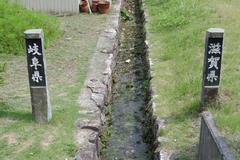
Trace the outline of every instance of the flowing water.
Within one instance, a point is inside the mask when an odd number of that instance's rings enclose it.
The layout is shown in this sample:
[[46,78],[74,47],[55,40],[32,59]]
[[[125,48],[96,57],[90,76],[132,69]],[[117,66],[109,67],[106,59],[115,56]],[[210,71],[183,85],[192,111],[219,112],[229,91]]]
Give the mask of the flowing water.
[[104,149],[102,149],[102,160],[146,160],[150,159],[150,155],[148,146],[144,141],[143,136],[144,108],[147,102],[148,78],[148,68],[146,63],[145,46],[144,42],[145,40],[143,30],[143,22],[141,18],[140,7],[138,0],[132,1],[128,0],[124,0],[123,4],[120,30],[119,45],[119,51],[116,60],[116,65],[113,77],[113,86],[111,110],[111,119],[108,128],[106,129],[109,135]]

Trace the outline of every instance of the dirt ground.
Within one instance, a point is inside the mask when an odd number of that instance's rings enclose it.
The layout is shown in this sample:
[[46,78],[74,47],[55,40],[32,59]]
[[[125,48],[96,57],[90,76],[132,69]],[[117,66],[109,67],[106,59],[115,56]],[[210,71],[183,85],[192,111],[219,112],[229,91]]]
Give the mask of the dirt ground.
[[[46,57],[48,81],[53,114],[53,118],[49,125],[40,126],[32,122],[31,113],[31,107],[27,68],[26,56],[0,55],[0,63],[6,63],[6,69],[3,74],[4,84],[0,86],[0,136],[0,143],[6,147],[0,146],[0,159],[28,159],[30,155],[32,160],[42,156],[42,159],[51,159],[69,158],[74,155],[75,149],[73,137],[75,128],[74,123],[79,116],[77,112],[79,108],[77,101],[82,86],[89,66],[89,61],[95,50],[99,34],[103,31],[108,14],[97,15],[79,14],[81,15],[59,17],[60,27],[63,32],[63,36],[45,50]],[[11,153],[15,153],[13,156]]]
[[[95,46],[98,38],[98,34],[102,31],[106,17],[106,15],[91,16],[85,15],[77,15],[73,16],[59,17],[61,30],[63,30],[64,34],[61,38],[49,47],[46,51],[47,70],[49,86],[50,90],[50,94],[54,94],[54,96],[64,96],[64,92],[58,91],[63,85],[70,85],[79,79],[79,74],[75,73],[82,73],[88,69],[86,65],[90,55],[94,52]],[[0,87],[0,101],[6,101],[10,103],[24,103],[29,105],[30,101],[29,96],[29,91],[26,58],[25,56],[18,56],[0,55],[0,62],[6,63],[6,70],[4,74],[4,85]],[[54,93],[57,92],[57,95]]]

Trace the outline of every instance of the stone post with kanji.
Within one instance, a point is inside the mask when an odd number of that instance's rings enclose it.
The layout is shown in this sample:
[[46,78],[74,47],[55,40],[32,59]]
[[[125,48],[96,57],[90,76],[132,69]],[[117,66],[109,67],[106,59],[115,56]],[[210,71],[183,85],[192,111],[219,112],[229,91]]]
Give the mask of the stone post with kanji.
[[30,89],[31,94],[32,110],[33,119],[37,122],[40,123],[44,123],[48,122],[51,118],[52,116],[48,87],[46,69],[46,62],[44,52],[44,37],[43,30],[41,29],[31,29],[24,32],[26,45],[27,60],[28,70]]
[[224,29],[218,28],[211,28],[206,31],[205,49],[204,62],[203,71],[202,90],[201,101],[202,107],[202,111],[208,105],[215,105],[218,99],[218,92],[220,80],[221,72],[221,66],[223,51],[223,43]]

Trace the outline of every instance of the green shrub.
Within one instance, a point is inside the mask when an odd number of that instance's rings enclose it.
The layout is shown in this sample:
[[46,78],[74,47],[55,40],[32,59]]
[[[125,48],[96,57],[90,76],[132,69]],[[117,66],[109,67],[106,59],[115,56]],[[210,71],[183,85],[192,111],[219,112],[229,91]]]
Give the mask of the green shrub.
[[50,16],[39,12],[35,12],[25,9],[19,5],[10,3],[5,0],[1,0],[0,3],[0,54],[4,53],[7,54],[22,54],[24,51],[24,43],[23,32],[28,29],[37,28],[41,28],[44,30],[45,38],[45,45],[48,46],[53,40],[57,38],[60,33],[59,29],[58,28],[58,23],[56,19],[56,18]]

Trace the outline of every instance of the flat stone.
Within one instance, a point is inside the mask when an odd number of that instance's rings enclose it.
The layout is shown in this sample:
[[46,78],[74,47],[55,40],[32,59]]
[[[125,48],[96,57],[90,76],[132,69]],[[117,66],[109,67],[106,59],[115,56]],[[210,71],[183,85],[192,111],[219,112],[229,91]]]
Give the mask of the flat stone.
[[105,122],[105,113],[101,113],[100,115],[101,123],[104,124]]
[[98,50],[103,53],[109,54],[113,54],[114,50],[116,49],[116,45],[114,44],[116,44],[116,40],[111,37],[113,36],[107,35],[109,36],[104,36],[104,35],[100,37],[99,40],[98,44],[97,45]]
[[101,50],[101,53],[105,53],[109,52],[105,49]]
[[149,63],[151,67],[154,65],[154,64],[151,58],[149,58]]
[[105,94],[106,90],[106,86],[104,84],[97,80],[98,81],[91,81],[91,80],[87,82],[87,87],[91,89],[92,93],[98,93]]
[[160,153],[159,157],[161,158],[158,160],[173,160],[173,157],[174,151],[166,150],[162,150],[158,153]]
[[113,58],[113,54],[110,54],[108,58],[105,62],[106,66],[107,66],[104,72],[102,73],[105,75],[111,75],[112,73],[112,67],[111,69]]
[[107,74],[104,74],[104,77],[102,79],[102,83],[108,87],[109,82],[110,78],[111,77]]
[[88,138],[89,142],[95,144],[99,143],[97,142],[99,138],[99,133],[98,132],[94,132],[90,134]]
[[78,120],[77,123],[77,127],[80,129],[87,129],[95,131],[100,131],[100,130],[102,127],[102,125],[100,121],[100,117],[98,118],[97,118],[93,120],[87,120],[89,119],[82,120]]
[[109,56],[107,60],[105,62],[107,66],[111,66],[113,58],[113,54],[109,54]]
[[111,16],[112,27],[116,30],[118,31],[119,21],[118,22],[119,17],[119,13],[118,15],[115,15]]
[[97,108],[91,109],[83,109],[77,112],[80,114],[94,115],[97,115],[101,113],[102,112],[98,109],[100,108],[95,107]]
[[95,145],[91,144],[93,145],[88,145],[88,146],[78,151],[77,155],[75,156],[75,160],[99,160],[98,155],[97,149]]
[[98,110],[98,107],[95,102],[91,100],[91,96],[92,92],[90,94],[89,91],[86,89],[84,93],[83,92],[81,97],[79,97],[78,102],[81,107],[79,111],[79,113],[93,113],[93,112]]
[[117,33],[115,29],[111,28],[107,29],[104,31],[107,33],[114,33],[116,36]]
[[92,93],[91,98],[101,110],[102,110],[102,109],[104,105],[104,95],[102,94],[96,93]]
[[91,134],[95,132],[95,131],[87,129],[78,129],[76,134],[75,137],[77,141],[78,146],[82,146],[82,147],[86,145],[87,144],[86,141],[90,136]]
[[103,75],[111,75],[112,73],[112,71],[110,67],[107,67],[103,73]]

